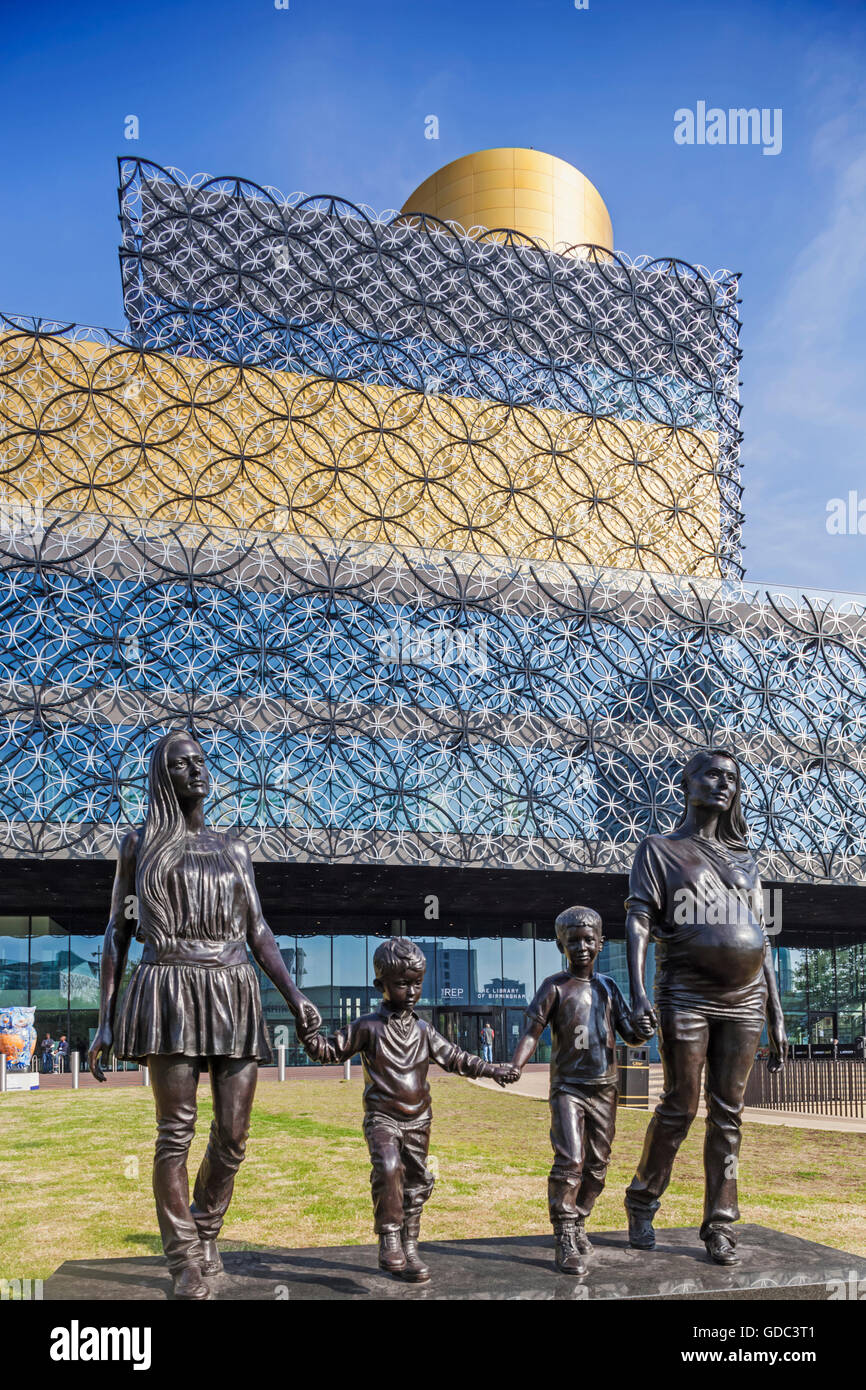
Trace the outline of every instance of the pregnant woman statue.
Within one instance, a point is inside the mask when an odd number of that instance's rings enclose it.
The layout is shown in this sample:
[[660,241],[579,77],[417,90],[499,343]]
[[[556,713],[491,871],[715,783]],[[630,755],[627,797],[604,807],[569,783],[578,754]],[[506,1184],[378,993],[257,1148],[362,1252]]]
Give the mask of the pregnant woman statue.
[[[246,948],[275,985],[307,1031],[321,1025],[317,1010],[295,987],[260,908],[249,851],[240,840],[207,830],[202,812],[210,781],[202,749],[193,737],[181,730],[159,739],[150,759],[148,808],[143,829],[129,832],[120,848],[109,921],[102,953],[100,1022],[88,1057],[95,1078],[105,1080],[99,1058],[113,1047],[118,1057],[147,1063],[156,1105],[157,1129],[153,1182],[160,1232],[177,1299],[196,1300],[212,1297],[203,1275],[220,1273],[223,1265],[215,1242],[231,1199],[235,1176],[243,1159],[257,1077],[257,1062],[270,1060],[258,984]],[[186,1157],[194,1134],[198,1080],[203,1066],[209,1070],[214,1113],[207,1149],[199,1171],[190,1208]],[[143,953],[126,989],[115,1026],[116,1004],[136,915]]]
[[[626,930],[633,1016],[644,1016],[658,1026],[664,1077],[664,1091],[647,1131],[639,1167],[626,1195],[630,1244],[637,1249],[652,1249],[655,1242],[652,1220],[671,1177],[672,1163],[698,1109],[702,1068],[706,1065],[705,1200],[700,1236],[712,1261],[725,1265],[736,1264],[734,1222],[739,1219],[736,1176],[745,1088],[766,1019],[772,1052],[771,1069],[776,1071],[787,1057],[787,1041],[768,939],[764,928],[759,875],[746,843],[747,828],[741,810],[739,764],[729,752],[708,750],[691,757],[680,778],[686,802],[680,825],[669,835],[650,835],[639,847],[631,870]],[[654,1010],[645,991],[645,961],[650,936],[658,945]]]

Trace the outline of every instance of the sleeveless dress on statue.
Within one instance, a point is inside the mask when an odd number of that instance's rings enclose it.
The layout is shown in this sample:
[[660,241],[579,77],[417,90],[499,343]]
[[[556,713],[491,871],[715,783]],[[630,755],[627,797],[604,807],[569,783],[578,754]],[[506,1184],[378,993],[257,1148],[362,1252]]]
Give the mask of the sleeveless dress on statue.
[[144,943],[143,957],[134,970],[118,1010],[114,1050],[118,1058],[143,1062],[148,1055],[223,1056],[271,1061],[271,1053],[264,1025],[258,982],[247,953],[246,940],[249,905],[245,881],[225,839],[214,848],[215,835],[209,835],[209,847],[199,849],[190,835],[180,862],[167,875],[166,886],[174,911],[177,934],[160,943],[149,922],[145,904],[140,904],[138,939]]

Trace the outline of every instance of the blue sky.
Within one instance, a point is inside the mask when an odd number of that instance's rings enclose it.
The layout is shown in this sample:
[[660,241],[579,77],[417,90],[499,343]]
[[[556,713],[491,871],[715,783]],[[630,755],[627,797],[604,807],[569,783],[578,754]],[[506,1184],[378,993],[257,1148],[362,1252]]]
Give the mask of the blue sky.
[[[0,309],[111,326],[122,325],[114,158],[129,151],[191,173],[237,174],[285,191],[333,192],[381,210],[398,206],[435,168],[468,151],[499,145],[532,145],[573,162],[597,185],[612,212],[616,247],[742,271],[744,476],[748,576],[783,583],[866,591],[866,536],[828,536],[826,502],[854,490],[866,501],[866,11],[863,0],[701,0],[684,3],[596,0],[577,11],[572,0],[403,0],[290,0],[286,11],[269,0],[147,0],[140,4],[41,1],[38,6],[5,5],[2,85],[6,118],[0,131]],[[783,109],[782,153],[768,157],[756,146],[680,146],[673,139],[675,109],[708,105]],[[124,118],[138,115],[140,139],[124,141]],[[440,140],[424,139],[424,121],[438,116]]]

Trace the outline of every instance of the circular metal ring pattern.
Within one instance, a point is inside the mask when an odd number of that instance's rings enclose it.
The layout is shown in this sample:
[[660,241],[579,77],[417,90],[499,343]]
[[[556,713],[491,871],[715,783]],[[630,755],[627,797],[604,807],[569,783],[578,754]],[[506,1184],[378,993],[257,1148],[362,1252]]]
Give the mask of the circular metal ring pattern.
[[129,331],[119,333],[6,317],[0,353],[0,854],[83,856],[111,853],[119,830],[142,815],[148,748],[161,731],[185,723],[203,740],[213,769],[213,822],[242,829],[257,858],[624,871],[644,834],[670,828],[679,815],[678,771],[690,750],[715,742],[741,756],[749,823],[766,877],[862,882],[866,860],[866,619],[862,600],[757,589],[741,580],[737,277],[665,260],[630,260],[598,247],[563,256],[517,233],[466,233],[430,217],[375,213],[334,198],[288,197],[240,180],[211,179],[121,160],[122,275]]
[[259,858],[450,864],[625,871],[640,837],[672,826],[679,814],[678,770],[689,751],[713,743],[731,747],[743,759],[748,818],[764,874],[778,880],[862,881],[866,859],[866,615],[862,602],[759,590],[738,582],[693,580],[429,551],[173,526],[131,526],[68,515],[44,518],[40,539],[5,538],[0,555],[0,839],[3,854],[85,855],[110,852],[119,830],[142,811],[148,750],[156,735],[183,722],[196,729],[215,771],[210,813],[218,825],[239,826]]
[[[333,197],[290,195],[235,178],[192,177],[139,159],[121,159],[119,192],[124,306],[135,344],[148,350],[267,369],[244,376],[242,416],[251,423],[237,448],[255,489],[269,491],[251,467],[253,434],[260,459],[293,448],[315,465],[309,479],[273,505],[317,507],[330,532],[363,539],[692,574],[742,576],[738,405],[738,276],[669,259],[630,258],[594,246],[559,253],[519,233],[463,229],[428,215],[380,214]],[[230,431],[209,432],[197,390],[196,415],[211,444],[228,456]],[[581,554],[577,536],[589,534],[593,554]]]

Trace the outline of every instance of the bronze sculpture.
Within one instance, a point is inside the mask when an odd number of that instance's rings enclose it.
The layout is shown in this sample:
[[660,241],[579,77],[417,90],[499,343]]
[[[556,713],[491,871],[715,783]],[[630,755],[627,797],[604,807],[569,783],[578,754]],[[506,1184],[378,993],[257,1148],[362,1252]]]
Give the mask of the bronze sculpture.
[[[741,778],[738,760],[726,750],[708,749],[692,756],[680,776],[686,804],[678,827],[668,835],[651,835],[640,844],[631,870],[626,930],[633,1018],[658,1023],[665,1089],[647,1131],[638,1169],[626,1195],[630,1244],[637,1249],[652,1249],[655,1243],[652,1221],[670,1177],[676,1153],[698,1109],[702,1066],[706,1063],[705,1201],[700,1235],[714,1263],[736,1264],[734,1222],[738,1220],[737,1171],[744,1092],[766,1018],[772,1053],[770,1068],[777,1071],[787,1056],[787,1039],[769,943],[764,927],[759,872],[747,845],[747,829],[741,808]],[[645,988],[646,951],[651,936],[658,946],[654,1009]]]
[[557,939],[569,968],[544,980],[526,1011],[527,1024],[512,1056],[512,1066],[520,1072],[532,1055],[545,1028],[551,1026],[553,1042],[550,1069],[551,1142],[555,1156],[548,1181],[548,1205],[555,1238],[555,1266],[560,1272],[577,1276],[587,1273],[584,1257],[592,1249],[584,1225],[604,1185],[615,1129],[617,1098],[616,1031],[629,1043],[636,1044],[649,1038],[654,1030],[647,1017],[635,1022],[614,979],[593,972],[602,943],[602,918],[592,909],[576,905],[561,913],[554,922]]
[[[279,990],[302,1026],[315,1027],[322,1021],[313,1005],[296,989],[260,908],[249,851],[241,840],[207,830],[202,806],[210,788],[203,748],[188,732],[175,731],[158,740],[150,758],[148,807],[144,827],[127,834],[120,847],[110,917],[103,944],[99,1027],[88,1054],[95,1079],[105,1080],[99,1058],[113,1049],[118,1057],[148,1063],[158,1119],[153,1181],[160,1232],[177,1299],[198,1300],[212,1296],[204,1276],[223,1269],[216,1242],[231,1198],[235,1176],[244,1155],[259,1062],[270,1060],[258,984],[246,948]],[[195,1131],[197,1085],[204,1060],[210,1075],[215,1115],[190,1206],[186,1156]],[[136,918],[144,953],[127,986],[115,1023],[117,995]]]
[[374,953],[375,984],[384,997],[379,1012],[359,1017],[330,1037],[324,1037],[315,1029],[298,1027],[298,1035],[312,1060],[325,1064],[340,1063],[360,1053],[364,1071],[364,1132],[371,1159],[371,1186],[375,1230],[379,1237],[379,1268],[409,1282],[427,1282],[430,1273],[420,1257],[417,1245],[423,1206],[431,1194],[435,1180],[427,1165],[432,1114],[428,1072],[431,1059],[448,1071],[471,1077],[490,1076],[503,1085],[518,1079],[519,1073],[507,1064],[491,1064],[456,1047],[416,1014],[414,1008],[421,996],[426,960],[419,948],[407,938],[393,937],[383,942]]

